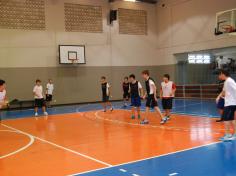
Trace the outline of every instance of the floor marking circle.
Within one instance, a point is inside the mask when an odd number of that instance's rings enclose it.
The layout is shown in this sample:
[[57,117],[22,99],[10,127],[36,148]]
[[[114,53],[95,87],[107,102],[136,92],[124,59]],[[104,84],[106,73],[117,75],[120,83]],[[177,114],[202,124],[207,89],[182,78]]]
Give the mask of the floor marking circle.
[[[34,137],[30,135],[26,134],[22,134],[25,135],[30,139],[30,140],[28,144],[22,147],[15,151],[2,156],[0,156],[0,159],[2,159],[16,154],[26,149],[31,146],[34,142]],[[23,133],[17,132],[19,131],[7,130],[0,130],[0,132],[7,132],[21,134]]]
[[[174,127],[159,125],[144,125],[136,123],[126,122],[118,120],[113,120],[108,118],[104,118],[98,114],[100,113],[98,112],[103,112],[101,111],[97,111],[93,114],[95,115],[95,119],[102,120],[118,124],[121,124],[134,126],[138,126],[146,128],[157,128],[169,130],[181,131],[185,131],[185,132],[189,131],[194,132],[198,132],[200,128],[196,128],[192,129],[184,128]],[[220,134],[221,129],[217,130],[219,131],[212,131],[216,134]],[[83,115],[86,116],[86,114]]]

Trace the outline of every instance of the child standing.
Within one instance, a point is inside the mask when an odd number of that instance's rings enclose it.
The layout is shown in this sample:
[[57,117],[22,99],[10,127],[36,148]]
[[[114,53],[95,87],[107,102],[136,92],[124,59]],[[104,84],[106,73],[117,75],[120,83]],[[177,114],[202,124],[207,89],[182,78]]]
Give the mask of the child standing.
[[128,106],[127,103],[129,101],[130,95],[130,84],[128,78],[129,77],[125,77],[122,85],[123,91],[123,96],[124,108],[126,108]]
[[111,102],[110,103],[109,99],[111,95],[111,87],[109,83],[107,81],[105,76],[102,76],[101,79],[102,96],[102,100],[104,109],[104,112],[106,112],[108,106],[110,106],[110,111],[113,111],[113,108]]
[[224,107],[225,101],[223,96],[222,93],[225,80],[224,82],[224,80],[220,80],[218,87],[218,90],[219,94],[216,99],[217,108],[221,117],[220,119],[216,120],[216,122],[222,122],[223,120],[223,116],[222,118]]
[[1,109],[5,108],[8,104],[6,94],[6,85],[5,81],[0,79],[0,122],[2,120]]
[[[236,119],[235,121],[236,113],[236,85],[235,81],[231,78],[229,72],[224,70],[221,70],[219,73],[219,79],[225,81],[224,84],[223,90],[220,96],[225,97],[225,102],[223,115],[223,119],[225,126],[225,136],[221,138],[220,139],[220,140],[225,141],[233,140],[236,139]],[[232,135],[230,130],[231,126],[233,126],[232,127],[234,134]]]
[[141,118],[140,114],[141,98],[142,94],[143,94],[142,90],[142,86],[140,82],[135,79],[135,75],[133,74],[132,73],[129,77],[130,83],[130,88],[131,98],[132,114],[131,118],[134,119],[135,119],[135,108],[137,109],[138,117],[139,120]]
[[52,79],[49,79],[47,84],[46,87],[46,97],[47,107],[51,107],[51,102],[53,97],[54,85],[52,81]]
[[162,120],[166,121],[170,119],[171,112],[172,108],[173,100],[175,93],[176,89],[176,85],[171,81],[170,82],[170,78],[169,74],[165,74],[163,77],[163,82],[161,84],[160,96],[162,100],[162,104],[165,114],[165,118]]
[[153,80],[149,75],[150,75],[148,70],[144,70],[142,73],[142,77],[144,78],[146,87],[146,92],[144,96],[143,97],[144,99],[147,98],[146,105],[146,117],[142,122],[141,120],[141,124],[147,124],[149,123],[148,119],[148,115],[149,115],[150,108],[154,108],[154,109],[157,113],[160,118],[161,116],[161,124],[163,124],[167,121],[165,121],[161,112],[158,106],[157,99],[157,89],[155,84]]
[[33,89],[33,92],[35,100],[35,116],[38,116],[38,108],[40,108],[41,107],[43,112],[46,117],[49,114],[46,111],[46,107],[43,95],[43,88],[41,84],[41,82],[38,78],[36,81],[36,83]]

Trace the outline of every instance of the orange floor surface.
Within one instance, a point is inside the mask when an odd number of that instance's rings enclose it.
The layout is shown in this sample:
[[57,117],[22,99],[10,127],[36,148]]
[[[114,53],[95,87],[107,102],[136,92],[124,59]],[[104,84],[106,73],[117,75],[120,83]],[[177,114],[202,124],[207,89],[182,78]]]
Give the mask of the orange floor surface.
[[68,175],[124,163],[187,149],[216,142],[223,133],[223,125],[215,123],[215,119],[182,115],[173,115],[171,120],[166,125],[160,125],[160,120],[155,113],[149,113],[150,125],[139,125],[139,120],[130,120],[130,111],[120,110],[116,110],[113,112],[109,112],[105,113],[100,111],[87,112],[71,114],[57,115],[52,115],[47,118],[43,117],[36,118],[25,118],[10,120],[3,120],[0,129],[0,176],[19,176],[24,175],[37,176]]

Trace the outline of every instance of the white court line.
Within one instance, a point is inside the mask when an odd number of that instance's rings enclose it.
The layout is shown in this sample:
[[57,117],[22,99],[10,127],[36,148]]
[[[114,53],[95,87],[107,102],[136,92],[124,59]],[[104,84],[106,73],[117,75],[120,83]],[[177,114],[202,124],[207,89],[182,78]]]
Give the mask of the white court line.
[[22,134],[27,135],[25,136],[29,137],[30,140],[28,144],[20,148],[15,151],[2,156],[0,156],[0,159],[2,159],[16,154],[26,149],[31,146],[34,142],[34,137],[31,135],[22,133],[18,131],[14,130],[0,130],[0,131],[7,132]]
[[70,149],[54,143],[38,137],[22,131],[12,127],[5,124],[0,124],[3,126],[10,129],[26,135],[29,135],[33,137],[38,140],[43,141],[41,142],[47,143],[61,149],[72,153],[83,157],[96,162],[104,165],[107,166],[111,167],[113,165],[111,165],[107,163],[94,158],[76,151]]
[[[155,128],[171,130],[178,131],[183,131],[187,132],[191,130],[188,128],[177,127],[173,127],[162,125],[144,125],[137,123],[126,122],[118,120],[114,120],[107,118],[105,118],[101,117],[98,113],[101,111],[97,111],[94,113],[96,118],[100,120],[102,120],[114,123],[128,125],[133,126],[137,126],[145,128],[152,127],[150,128]],[[194,128],[193,128],[192,127],[191,132],[197,132],[200,131],[198,130],[203,128]],[[216,134],[218,134],[221,132],[216,131],[212,131]],[[128,110],[123,110],[126,111],[130,111]],[[206,126],[205,128],[207,128]],[[221,131],[220,129],[219,131]]]
[[128,171],[124,169],[119,169],[119,171],[124,172],[124,173]]
[[174,176],[179,174],[177,173],[173,173],[169,174],[169,176]]
[[194,104],[190,104],[182,106],[174,106],[173,109],[180,108],[184,108],[185,107],[197,105],[201,104],[203,103],[192,103]]
[[129,162],[127,162],[120,164],[115,165],[108,167],[97,169],[92,170],[78,173],[72,174],[68,176],[75,176],[84,174],[93,172],[98,171],[104,170],[106,169],[113,168],[126,165],[129,164],[133,164],[139,162],[148,160],[153,159],[154,159],[170,155],[172,155],[184,152],[189,151],[200,148],[209,146],[221,143],[223,142],[219,141],[217,142],[215,142],[207,144],[202,145],[195,147],[190,148],[182,150],[177,150],[179,151],[172,152],[165,154],[153,156],[154,157],[149,157],[144,159],[136,160]]

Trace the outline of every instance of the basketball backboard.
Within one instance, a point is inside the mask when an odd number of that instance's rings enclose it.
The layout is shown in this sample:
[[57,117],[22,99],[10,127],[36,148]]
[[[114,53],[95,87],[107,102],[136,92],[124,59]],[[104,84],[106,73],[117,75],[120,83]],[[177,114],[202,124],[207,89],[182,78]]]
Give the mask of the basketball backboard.
[[216,16],[216,22],[215,35],[228,34],[232,35],[236,35],[236,9],[231,9],[233,10],[222,11],[217,13]]
[[59,45],[59,54],[60,64],[84,64],[86,63],[85,56],[85,46],[83,45]]

